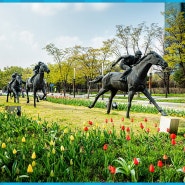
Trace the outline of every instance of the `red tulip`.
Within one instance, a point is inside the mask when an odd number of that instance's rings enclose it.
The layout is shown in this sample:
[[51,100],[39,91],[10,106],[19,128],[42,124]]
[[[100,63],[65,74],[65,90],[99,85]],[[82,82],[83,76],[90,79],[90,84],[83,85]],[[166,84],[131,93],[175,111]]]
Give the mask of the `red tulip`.
[[113,119],[111,117],[110,121],[113,122]]
[[185,174],[185,165],[182,169],[182,170]]
[[160,159],[157,164],[157,166],[161,168],[163,165],[162,161]]
[[108,144],[104,144],[103,149],[103,150],[107,150],[108,148]]
[[89,125],[92,125],[93,123],[93,122],[89,120]]
[[156,124],[155,122],[154,127],[157,127],[157,123]]
[[132,117],[131,122],[134,122],[134,119]]
[[144,127],[142,123],[140,123],[140,128],[143,129]]
[[88,131],[88,127],[86,127],[88,126],[84,127],[84,131]]
[[136,158],[135,157],[133,161],[135,165],[138,165],[139,164],[139,160]]
[[115,174],[116,172],[116,167],[110,165],[108,168],[111,174]]
[[121,126],[121,130],[125,131],[123,130],[125,130],[125,126]]
[[149,167],[149,172],[153,173],[155,170],[155,168],[153,164],[152,163]]
[[150,130],[149,127],[148,129],[147,127],[146,132],[148,132],[149,134]]
[[128,126],[126,129],[127,132],[130,132],[130,128]]
[[165,153],[163,156],[164,161],[165,160],[169,159],[168,158],[168,157]]
[[175,139],[172,139],[171,142],[172,145],[175,145],[176,143]]
[[147,122],[148,121],[147,118],[144,118],[144,121]]
[[171,135],[170,133],[170,138],[173,139],[177,138],[176,137],[176,134],[172,133]]
[[128,141],[131,140],[130,135],[127,135],[126,137],[126,141],[127,139]]
[[157,128],[157,132],[160,132],[160,128]]
[[108,119],[105,119],[105,123],[108,123]]
[[124,117],[123,116],[121,120],[124,121]]

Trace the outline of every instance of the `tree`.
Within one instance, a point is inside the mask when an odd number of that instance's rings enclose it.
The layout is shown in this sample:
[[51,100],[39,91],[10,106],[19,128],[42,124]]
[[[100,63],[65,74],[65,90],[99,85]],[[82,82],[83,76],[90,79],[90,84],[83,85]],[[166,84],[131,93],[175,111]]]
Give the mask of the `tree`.
[[[53,56],[54,60],[58,65],[59,72],[60,76],[60,80],[59,80],[60,82],[64,81],[64,84],[66,84],[65,79],[62,78],[63,73],[62,68],[62,62],[65,58],[66,53],[64,50],[60,49],[59,49],[52,43],[49,44],[45,46],[47,47],[42,48],[45,49],[48,53],[48,54]],[[65,95],[65,88],[64,89],[64,97]],[[65,85],[63,86],[65,87]]]
[[[170,9],[172,10],[167,11],[164,13],[163,13],[166,17],[165,37],[165,53],[164,57],[165,59],[168,63],[170,67],[174,69],[178,70],[180,71],[175,74],[177,75],[175,79],[178,79],[179,84],[183,84],[185,86],[185,40],[185,16],[184,12],[178,12],[174,9]],[[182,75],[179,74],[183,73],[182,74]]]
[[[156,23],[152,23],[149,27],[145,25],[144,21],[143,23],[140,24],[139,23],[137,27],[129,26],[117,25],[116,28],[117,28],[116,37],[117,37],[120,48],[124,48],[123,49],[128,55],[132,49],[134,54],[137,51],[135,50],[140,50],[140,48],[144,48],[141,50],[145,51],[143,53],[144,55],[150,50],[153,48],[153,42],[159,34],[159,31],[162,29]],[[144,37],[143,35],[144,33]]]
[[11,66],[9,67],[5,67],[3,71],[1,71],[1,75],[0,82],[1,88],[5,87],[11,79],[13,77],[11,77],[14,72],[17,72],[19,74],[23,74],[24,69],[20,67],[15,66]]

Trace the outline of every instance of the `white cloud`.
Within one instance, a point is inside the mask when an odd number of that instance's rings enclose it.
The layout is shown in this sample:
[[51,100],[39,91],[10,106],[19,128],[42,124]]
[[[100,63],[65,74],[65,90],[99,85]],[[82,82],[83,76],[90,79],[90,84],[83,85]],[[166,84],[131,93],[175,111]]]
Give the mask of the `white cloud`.
[[107,38],[101,37],[95,37],[91,39],[89,45],[90,46],[94,48],[98,48],[102,47],[102,45],[103,41],[107,40]]
[[6,40],[6,36],[4,35],[0,35],[0,41],[5,41]]
[[54,15],[58,13],[58,11],[60,11],[67,8],[68,6],[68,4],[64,3],[53,3],[55,4],[47,3],[32,3],[31,6],[31,10],[36,13],[41,15],[46,16]]
[[106,10],[112,6],[110,3],[74,3],[73,6],[74,4],[74,9],[77,11],[81,11],[88,10],[93,11],[91,10],[96,11],[102,11]]
[[34,36],[31,32],[24,30],[23,32],[22,30],[19,34],[19,38],[21,42],[22,41],[24,44],[32,46],[30,47],[32,48],[37,48],[38,45],[37,42],[34,41]]
[[24,5],[24,6],[30,7],[32,11],[36,13],[37,14],[44,16],[51,16],[56,15],[59,11],[66,10],[85,11],[102,11],[106,10],[111,7],[111,4],[109,3],[33,3]]
[[109,9],[112,5],[109,3],[94,3],[91,5],[94,10],[99,11],[103,11]]
[[64,48],[62,49],[69,47],[74,47],[76,45],[81,45],[84,43],[76,36],[71,37],[69,36],[61,36],[59,37],[54,39],[53,44],[54,42],[56,46],[60,48]]

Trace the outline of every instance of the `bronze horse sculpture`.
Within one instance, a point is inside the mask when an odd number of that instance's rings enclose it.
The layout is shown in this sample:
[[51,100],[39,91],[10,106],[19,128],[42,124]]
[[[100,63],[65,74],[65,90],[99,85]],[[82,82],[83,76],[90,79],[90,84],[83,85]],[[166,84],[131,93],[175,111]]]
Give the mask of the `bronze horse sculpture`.
[[131,103],[135,93],[137,92],[141,92],[144,94],[163,116],[167,116],[167,114],[160,108],[156,102],[152,97],[148,91],[146,85],[146,80],[147,74],[149,70],[152,65],[157,65],[162,67],[162,69],[165,69],[168,65],[160,55],[153,51],[152,51],[140,59],[140,63],[134,66],[133,67],[131,71],[127,76],[127,82],[124,82],[120,81],[120,76],[121,78],[122,73],[118,72],[110,72],[108,73],[104,76],[100,76],[94,80],[89,82],[91,83],[95,83],[102,82],[102,87],[99,91],[91,105],[87,106],[92,109],[95,105],[99,97],[110,90],[111,93],[107,107],[107,114],[109,114],[114,96],[117,94],[118,90],[120,90],[124,92],[128,92],[128,105],[126,115],[127,118],[130,118],[129,111],[130,113]]
[[14,101],[14,103],[19,103],[19,97],[22,92],[22,83],[26,84],[24,83],[26,82],[22,81],[22,79],[21,75],[17,74],[16,78],[15,79],[12,83],[13,84],[8,84],[7,87],[7,100],[6,100],[8,103],[8,99],[9,95],[11,98],[11,93],[13,93]]
[[34,102],[34,107],[36,107],[36,98],[38,102],[38,100],[37,91],[40,90],[43,92],[43,97],[40,98],[40,100],[43,100],[46,96],[47,95],[46,90],[46,83],[44,79],[44,72],[49,73],[50,71],[46,64],[43,63],[40,67],[39,72],[34,78],[33,81],[33,83],[30,82],[30,77],[28,80],[27,78],[26,85],[26,89],[27,99],[27,103],[29,103],[29,92],[32,88],[33,92]]

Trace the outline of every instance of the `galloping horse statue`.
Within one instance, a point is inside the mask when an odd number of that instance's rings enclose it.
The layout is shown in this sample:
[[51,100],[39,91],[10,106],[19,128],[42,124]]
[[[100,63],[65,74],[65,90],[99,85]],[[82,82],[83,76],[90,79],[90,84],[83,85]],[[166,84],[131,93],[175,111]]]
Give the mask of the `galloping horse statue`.
[[19,103],[19,97],[21,92],[22,94],[22,83],[26,84],[24,83],[26,82],[22,81],[22,79],[21,75],[17,74],[15,80],[11,83],[13,84],[8,84],[7,87],[7,100],[6,100],[8,103],[8,99],[9,95],[11,98],[11,93],[13,93],[14,101],[14,103]]
[[152,51],[140,59],[140,63],[134,66],[133,66],[132,70],[127,76],[127,82],[124,82],[120,81],[120,76],[121,78],[122,73],[118,72],[110,72],[105,75],[106,76],[101,76],[92,81],[89,82],[92,83],[97,83],[101,81],[102,81],[102,87],[99,91],[95,98],[95,99],[92,104],[87,107],[92,108],[95,106],[95,105],[99,97],[110,90],[111,91],[111,95],[110,95],[108,104],[107,109],[107,114],[109,114],[111,109],[112,101],[118,90],[120,90],[124,92],[128,92],[128,105],[126,115],[127,118],[130,118],[129,111],[130,113],[131,103],[135,93],[137,92],[141,92],[144,94],[163,116],[167,116],[167,114],[160,108],[156,102],[151,96],[147,89],[146,84],[146,80],[147,74],[149,70],[152,65],[156,65],[161,66],[163,70],[168,66],[168,65],[160,55],[153,51]]
[[38,100],[37,94],[36,94],[38,90],[42,90],[43,94],[43,97],[39,99],[42,100],[46,97],[47,93],[46,92],[46,84],[44,78],[44,72],[49,73],[50,71],[46,64],[43,63],[40,67],[39,72],[34,78],[33,81],[33,83],[30,82],[30,77],[28,80],[27,78],[26,85],[26,89],[27,99],[27,103],[29,103],[29,94],[28,94],[31,88],[33,90],[34,102],[34,107],[36,107],[36,99]]

